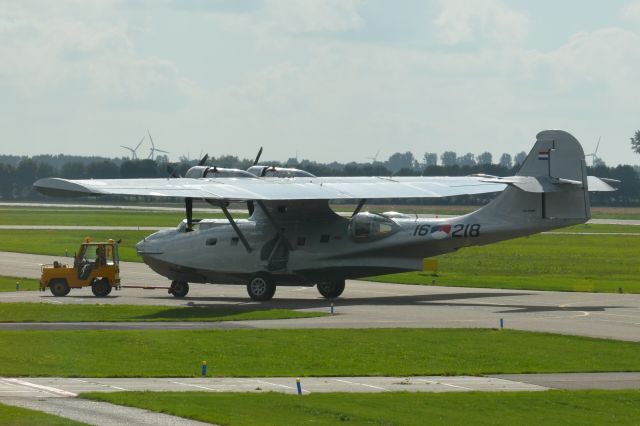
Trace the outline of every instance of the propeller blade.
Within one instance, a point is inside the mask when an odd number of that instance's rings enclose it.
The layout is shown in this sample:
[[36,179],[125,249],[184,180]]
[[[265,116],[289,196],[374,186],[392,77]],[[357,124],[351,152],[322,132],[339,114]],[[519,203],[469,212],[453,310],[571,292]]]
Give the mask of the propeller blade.
[[179,178],[183,177],[178,173],[178,171],[168,164],[167,163],[166,169],[167,167],[167,171],[169,174],[169,178]]
[[207,161],[209,156],[208,153],[204,155],[198,163],[199,166],[201,166],[205,165],[206,161]]
[[185,198],[185,205],[187,224],[187,230],[188,232],[193,230],[193,199],[191,198]]
[[263,147],[260,147],[260,148],[254,161],[253,165],[257,165],[261,156],[263,151]]

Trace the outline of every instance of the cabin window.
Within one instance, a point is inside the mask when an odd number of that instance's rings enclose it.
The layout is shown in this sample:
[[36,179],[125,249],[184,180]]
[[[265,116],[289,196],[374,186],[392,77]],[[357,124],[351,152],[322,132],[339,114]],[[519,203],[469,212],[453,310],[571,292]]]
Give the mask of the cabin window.
[[393,220],[381,215],[366,212],[364,213],[359,213],[352,218],[349,226],[351,238],[355,241],[368,241],[383,238],[393,234],[398,230],[398,226]]
[[232,237],[231,240],[231,246],[237,246],[239,241],[239,238],[237,237]]
[[217,238],[208,238],[206,241],[206,245],[209,246],[215,246],[217,243]]
[[329,234],[322,234],[320,240],[321,243],[325,243],[329,242],[330,236]]
[[297,245],[300,246],[304,246],[306,242],[306,237],[298,237],[297,240]]

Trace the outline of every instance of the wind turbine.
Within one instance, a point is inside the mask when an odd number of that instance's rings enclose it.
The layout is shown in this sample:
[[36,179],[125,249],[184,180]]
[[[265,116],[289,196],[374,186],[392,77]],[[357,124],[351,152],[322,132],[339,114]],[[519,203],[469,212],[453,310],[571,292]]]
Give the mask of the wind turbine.
[[373,157],[364,157],[367,159],[372,160],[372,164],[373,163],[377,162],[377,158],[380,152],[380,150],[379,149]]
[[149,130],[147,130],[150,140],[151,144],[150,153],[148,159],[155,159],[155,153],[158,152],[168,154],[169,152],[167,151],[155,148],[155,146],[152,138],[150,134]]
[[598,139],[596,147],[593,153],[587,154],[586,153],[585,158],[587,157],[591,157],[591,162],[592,168],[598,161],[599,157],[597,157],[597,153],[601,139],[601,135]]
[[132,159],[135,160],[137,159],[137,155],[136,152],[144,140],[146,136],[143,136],[143,137],[140,141],[136,146],[137,147],[133,148],[126,146],[121,145],[121,147],[122,147],[128,150],[132,153]]

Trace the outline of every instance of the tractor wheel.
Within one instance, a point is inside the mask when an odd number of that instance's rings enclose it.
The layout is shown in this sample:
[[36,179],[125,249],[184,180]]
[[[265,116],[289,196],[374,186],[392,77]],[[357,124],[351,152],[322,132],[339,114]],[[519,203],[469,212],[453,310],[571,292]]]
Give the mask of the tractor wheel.
[[345,280],[336,280],[325,282],[321,282],[317,284],[317,288],[319,292],[323,297],[328,298],[336,298],[341,295],[345,288]]
[[66,296],[70,291],[69,287],[66,280],[62,279],[54,279],[50,281],[49,286],[51,292],[54,296],[59,297]]
[[189,285],[188,282],[180,281],[172,281],[169,291],[170,294],[173,294],[174,297],[180,298],[185,297],[188,293],[189,289]]
[[106,297],[111,291],[111,286],[108,279],[104,278],[99,280],[94,280],[91,286],[93,294],[97,297]]
[[271,276],[265,273],[259,273],[252,276],[247,285],[247,291],[252,300],[259,301],[269,301],[274,295],[276,290],[276,286]]

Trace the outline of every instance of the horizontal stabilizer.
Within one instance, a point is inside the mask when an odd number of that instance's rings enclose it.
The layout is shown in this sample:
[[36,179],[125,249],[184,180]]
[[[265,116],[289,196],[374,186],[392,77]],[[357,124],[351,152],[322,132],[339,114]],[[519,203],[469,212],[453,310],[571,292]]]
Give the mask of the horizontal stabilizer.
[[[513,176],[509,177],[497,177],[483,178],[482,181],[489,183],[501,183],[513,186],[525,192],[538,193],[542,193],[561,192],[573,189],[582,189],[583,183],[577,180],[562,178],[556,178],[545,176]],[[616,188],[608,183],[618,183],[620,182],[612,179],[606,179],[588,175],[587,179],[589,192],[597,192],[616,191]],[[606,182],[608,181],[614,181],[616,182]]]
[[588,176],[588,188],[590,192],[608,192],[617,190],[618,189],[612,185],[620,184],[621,182],[615,179],[601,178],[593,176]]

